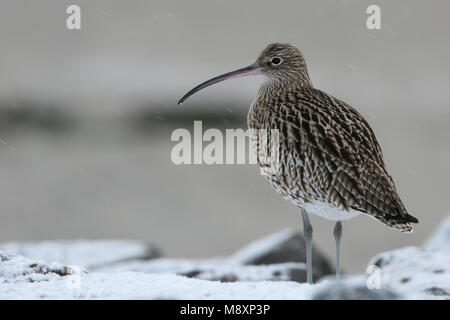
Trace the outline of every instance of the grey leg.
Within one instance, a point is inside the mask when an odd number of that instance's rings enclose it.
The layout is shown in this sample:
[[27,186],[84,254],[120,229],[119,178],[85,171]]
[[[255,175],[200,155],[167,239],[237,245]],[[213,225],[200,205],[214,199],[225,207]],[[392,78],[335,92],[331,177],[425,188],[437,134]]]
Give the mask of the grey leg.
[[310,222],[308,214],[303,208],[301,211],[302,212],[303,228],[305,238],[306,242],[306,251],[307,273],[307,281],[309,284],[313,284],[312,263],[312,237],[313,231],[312,226]]
[[342,233],[342,225],[341,221],[337,221],[335,225],[334,231],[333,233],[335,238],[336,244],[336,279],[339,280],[340,280],[340,252]]

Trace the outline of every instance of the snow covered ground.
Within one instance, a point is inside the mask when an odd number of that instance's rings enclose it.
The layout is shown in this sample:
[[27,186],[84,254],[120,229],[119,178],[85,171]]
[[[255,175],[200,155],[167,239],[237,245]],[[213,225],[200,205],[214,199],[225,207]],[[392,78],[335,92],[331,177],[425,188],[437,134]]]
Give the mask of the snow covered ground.
[[[278,249],[293,239],[292,231],[286,230],[250,245],[232,256],[198,260],[160,258],[156,251],[146,244],[130,241],[92,241],[25,243],[7,243],[0,246],[0,299],[450,299],[450,254],[447,247],[450,231],[450,215],[423,248],[407,247],[379,254],[369,262],[368,274],[345,277],[340,283],[334,281],[333,276],[324,276],[314,285],[304,284],[304,264],[300,262],[287,262],[279,261],[269,264],[255,264],[263,255],[274,257],[271,250]],[[53,258],[62,262],[52,262]]]

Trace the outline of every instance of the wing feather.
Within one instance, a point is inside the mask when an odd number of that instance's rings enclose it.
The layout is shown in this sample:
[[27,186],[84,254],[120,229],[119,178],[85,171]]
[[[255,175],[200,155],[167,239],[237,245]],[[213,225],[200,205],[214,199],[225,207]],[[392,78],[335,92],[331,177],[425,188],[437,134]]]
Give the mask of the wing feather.
[[297,156],[302,157],[306,152],[311,159],[323,167],[317,180],[317,189],[322,191],[316,198],[323,198],[323,190],[328,196],[327,201],[331,202],[338,207],[348,210],[353,209],[369,214],[386,224],[409,232],[411,228],[408,222],[418,222],[415,218],[409,215],[398,195],[392,178],[387,171],[383,158],[382,152],[374,133],[365,119],[354,109],[344,102],[314,88],[298,88],[278,97],[274,104],[279,106],[278,112],[272,112],[271,121],[272,126],[289,132],[288,138],[289,150],[294,150]]

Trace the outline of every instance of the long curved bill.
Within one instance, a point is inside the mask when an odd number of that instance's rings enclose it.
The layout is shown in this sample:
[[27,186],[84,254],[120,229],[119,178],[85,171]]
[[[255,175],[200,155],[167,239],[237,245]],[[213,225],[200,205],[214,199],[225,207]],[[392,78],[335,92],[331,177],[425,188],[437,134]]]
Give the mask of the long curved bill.
[[178,101],[178,105],[180,105],[189,97],[195,93],[209,86],[222,81],[239,77],[250,75],[259,74],[259,68],[256,63],[246,67],[230,72],[217,76],[200,84],[191,90],[187,93]]

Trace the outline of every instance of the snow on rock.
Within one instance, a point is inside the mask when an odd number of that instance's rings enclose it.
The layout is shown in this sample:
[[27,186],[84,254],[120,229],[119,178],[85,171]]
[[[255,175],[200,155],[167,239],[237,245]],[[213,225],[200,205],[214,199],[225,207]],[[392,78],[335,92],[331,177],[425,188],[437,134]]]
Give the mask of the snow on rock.
[[48,294],[56,298],[61,294],[57,291],[52,293],[47,291],[45,287],[54,285],[63,278],[68,288],[70,286],[70,279],[72,274],[86,275],[85,271],[78,268],[67,267],[55,262],[51,264],[40,261],[30,259],[16,254],[8,253],[0,250],[0,299],[34,299],[47,298]]
[[89,274],[82,277],[80,288],[69,288],[65,279],[52,279],[37,283],[4,283],[0,292],[0,299],[307,299],[315,288],[307,284],[301,284],[294,282],[247,282],[225,283],[188,278],[180,276],[167,274],[144,274],[133,272],[122,272],[110,274],[100,273]]
[[39,261],[33,261],[27,258],[11,253],[7,253],[0,251],[0,279],[4,279],[9,280],[23,277],[27,277],[31,282],[35,276],[51,274],[65,275],[70,274],[71,270],[69,267],[63,266],[56,262],[49,264]]
[[[336,283],[332,276],[326,277],[313,286],[307,284],[284,280],[288,279],[282,273],[276,281],[265,281],[273,272],[288,266],[302,268],[302,264],[294,263],[254,266],[223,264],[222,268],[216,268],[222,259],[203,260],[199,275],[202,279],[196,279],[170,273],[182,270],[175,267],[175,259],[157,259],[151,270],[159,272],[123,271],[117,264],[116,269],[111,265],[108,272],[95,271],[89,272],[78,270],[56,263],[47,263],[17,255],[0,251],[0,299],[398,299],[448,299],[450,290],[450,266],[449,255],[439,252],[432,252],[419,248],[410,247],[380,254],[370,262],[380,268],[380,289],[367,289],[365,275],[354,276],[343,279],[340,283]],[[233,272],[237,277],[232,282],[210,281],[205,279],[216,279]],[[193,260],[180,263],[188,270],[192,270]],[[207,270],[206,265],[214,268]],[[164,272],[165,266],[169,268]]]
[[311,297],[314,299],[368,299],[372,300],[387,299],[450,299],[450,255],[445,252],[439,251],[431,251],[426,248],[411,247],[407,247],[387,252],[381,253],[371,259],[368,266],[372,266],[372,272],[368,275],[351,276],[338,283],[334,281],[329,281],[329,275],[321,280],[329,282]]
[[[205,279],[225,282],[242,281],[285,280],[306,282],[306,273],[305,262],[306,258],[305,247],[305,241],[302,235],[296,231],[290,228],[253,242],[229,257],[206,259],[169,259],[163,258],[144,261],[127,261],[110,265],[96,269],[103,272],[132,271],[147,273],[171,273],[201,279]],[[313,253],[314,269],[314,279],[318,279],[325,275],[334,273],[325,257],[315,249]]]
[[49,262],[56,261],[68,265],[76,265],[83,268],[94,269],[101,266],[133,259],[152,259],[160,256],[159,251],[153,247],[141,241],[129,240],[61,240],[59,241],[21,242],[12,242],[0,244],[0,249],[11,252],[17,253],[24,256],[35,259]]
[[236,263],[236,261],[225,258],[199,259],[178,259],[160,258],[148,261],[132,261],[110,265],[97,269],[97,271],[110,273],[115,272],[133,271],[137,272],[146,273],[176,274],[192,278],[225,282],[246,281],[274,281],[278,280],[306,282],[306,269],[304,263],[284,263],[265,265],[241,265]]
[[137,260],[133,260],[121,263],[107,265],[97,269],[97,271],[104,272],[117,272],[132,271],[144,273],[156,273],[185,275],[199,269],[204,270],[215,268],[226,263],[226,258],[194,259],[186,259],[164,258],[159,258],[147,261]]
[[324,286],[322,284],[315,286],[288,281],[267,281],[226,283],[191,278],[170,274],[146,274],[138,272],[116,272],[112,273],[90,272],[78,272],[57,264],[46,264],[14,254],[10,254],[0,251],[0,299],[308,299],[318,287]]
[[369,264],[380,267],[380,278],[382,288],[393,289],[408,296],[412,299],[450,299],[450,255],[443,252],[433,252],[423,248],[411,247],[407,247],[398,250],[382,253],[373,258]]
[[448,254],[450,254],[450,213],[441,223],[437,230],[433,234],[430,238],[425,245],[425,248],[432,251],[444,251]]
[[193,274],[192,276],[199,279],[212,280],[224,282],[247,281],[247,282],[273,280],[274,281],[289,281],[306,282],[306,268],[304,263],[283,263],[279,264],[275,264],[260,266],[239,266],[227,267],[226,265],[211,269],[199,270],[197,274]]
[[340,282],[334,281],[330,281],[321,288],[317,289],[315,294],[311,298],[315,300],[390,300],[407,299],[408,296],[401,295],[391,289],[382,288],[378,289],[369,289],[366,283],[366,277],[362,276],[353,276]]
[[[294,231],[286,230],[253,243],[229,257],[205,259],[177,259],[159,258],[148,260],[141,259],[157,256],[149,254],[149,246],[135,241],[74,241],[29,243],[25,244],[13,243],[0,245],[0,299],[450,299],[450,254],[448,250],[448,233],[450,222],[448,217],[424,248],[408,247],[379,254],[370,261],[374,273],[367,275],[358,275],[344,278],[338,284],[331,275],[323,277],[313,286],[303,283],[305,276],[305,266],[300,257],[300,262],[288,262],[297,259],[294,253],[303,239],[298,237]],[[88,271],[67,265],[88,266]],[[5,247],[10,251],[17,251],[26,256],[5,251]]]
[[[448,294],[443,294],[448,288],[448,270],[435,272],[436,263],[440,268],[442,263],[448,263],[448,256],[440,253],[430,253],[420,248],[407,248],[381,254],[372,261],[381,267],[381,290],[376,289],[370,290],[366,288],[366,276],[362,275],[345,278],[338,284],[330,276],[312,286],[307,284],[290,281],[268,281],[256,279],[275,266],[243,266],[253,268],[253,276],[248,268],[239,275],[244,279],[248,274],[252,281],[222,282],[191,278],[168,273],[145,273],[133,271],[89,272],[80,272],[56,263],[49,264],[17,255],[0,252],[0,299],[397,299],[439,299],[448,298]],[[234,272],[239,272],[239,266],[235,266]],[[415,258],[422,262],[415,264]]]
[[249,281],[289,281],[306,282],[306,268],[304,263],[282,263],[266,265],[239,265],[226,259],[211,259],[197,260],[160,258],[148,261],[132,261],[104,267],[97,270],[103,272],[118,272],[131,271],[147,273],[175,274],[193,278],[224,282]]

